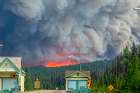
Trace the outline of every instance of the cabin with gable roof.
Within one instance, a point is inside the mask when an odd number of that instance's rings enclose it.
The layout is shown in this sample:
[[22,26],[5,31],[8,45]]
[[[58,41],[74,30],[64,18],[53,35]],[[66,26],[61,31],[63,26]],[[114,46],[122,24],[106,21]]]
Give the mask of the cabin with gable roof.
[[[71,91],[69,92],[73,91],[71,92],[75,91],[85,90],[89,89],[91,82],[91,78],[90,71],[67,71],[65,72],[66,86],[66,91]],[[84,93],[90,93],[88,92],[81,92]],[[75,93],[77,92],[73,92]]]
[[7,91],[17,90],[24,91],[24,85],[25,73],[22,68],[21,62],[21,58],[19,57],[0,57],[0,91],[9,90]]

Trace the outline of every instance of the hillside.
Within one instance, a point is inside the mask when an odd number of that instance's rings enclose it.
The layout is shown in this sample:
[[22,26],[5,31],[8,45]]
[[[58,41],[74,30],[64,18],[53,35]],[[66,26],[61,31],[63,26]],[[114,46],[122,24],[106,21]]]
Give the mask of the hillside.
[[24,68],[26,72],[26,81],[25,86],[27,90],[33,89],[33,83],[36,78],[39,78],[39,81],[40,79],[42,84],[41,88],[44,89],[53,89],[57,88],[60,89],[64,89],[65,85],[65,71],[68,70],[80,70],[81,67],[81,70],[87,70],[91,71],[91,75],[94,79],[92,80],[99,78],[103,75],[106,70],[105,69],[109,67],[111,63],[112,62],[105,60],[101,60],[103,61],[96,61],[91,63],[87,63],[79,65],[68,66],[53,68],[48,68],[40,66],[36,67]]

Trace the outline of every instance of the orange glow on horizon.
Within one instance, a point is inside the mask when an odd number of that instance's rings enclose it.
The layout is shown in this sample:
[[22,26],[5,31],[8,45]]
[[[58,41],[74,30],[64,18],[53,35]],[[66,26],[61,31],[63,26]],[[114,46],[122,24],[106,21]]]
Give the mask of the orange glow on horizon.
[[[71,59],[71,58],[63,59],[63,58],[68,57],[72,55],[74,56],[80,55],[80,53],[79,52],[61,52],[61,53],[56,53],[57,54],[51,55],[52,57],[54,57],[55,60],[52,59],[49,59],[48,60],[47,59],[44,61],[45,63],[42,64],[44,67],[62,67],[62,66],[70,66],[70,65],[75,65],[78,64],[79,62],[76,61],[77,60]],[[62,60],[59,60],[59,57],[61,59],[62,58]],[[58,60],[56,60],[58,58]],[[56,58],[56,59],[55,58]]]
[[43,66],[48,67],[58,67],[67,66],[74,65],[78,64],[78,62],[74,60],[68,59],[67,60],[55,61],[47,61],[47,63],[45,64],[43,64]]
[[33,67],[37,66],[50,67],[60,67],[65,66],[76,65],[80,63],[76,60],[71,57],[75,56],[79,56],[81,54],[78,52],[60,52],[62,53],[58,53],[49,55],[49,57],[41,60],[40,62],[35,62],[37,63],[32,62],[28,62],[28,64],[24,64],[24,67]]

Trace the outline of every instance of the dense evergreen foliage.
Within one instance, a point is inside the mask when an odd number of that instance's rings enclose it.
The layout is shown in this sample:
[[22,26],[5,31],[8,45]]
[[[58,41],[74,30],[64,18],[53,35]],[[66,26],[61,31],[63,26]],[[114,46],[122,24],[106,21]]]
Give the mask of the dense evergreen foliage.
[[108,85],[112,85],[114,89],[113,89],[111,93],[140,93],[140,47],[136,47],[134,44],[133,47],[131,49],[127,48],[125,48],[122,54],[120,55],[122,56],[117,57],[112,63],[106,71],[106,72],[102,78],[103,79],[96,80],[93,84],[92,88],[92,92],[96,92],[99,93],[96,91],[106,92],[108,93],[109,91],[108,87],[110,86]]

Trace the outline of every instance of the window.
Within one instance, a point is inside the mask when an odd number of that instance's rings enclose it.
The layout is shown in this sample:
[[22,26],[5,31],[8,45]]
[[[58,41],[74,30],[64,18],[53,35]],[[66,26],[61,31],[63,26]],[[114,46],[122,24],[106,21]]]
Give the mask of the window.
[[76,80],[68,80],[68,89],[71,90],[75,90],[77,85],[77,84]]
[[87,81],[85,80],[68,80],[68,90],[74,90],[79,89],[83,89],[87,88]]
[[78,81],[79,85],[78,84],[79,89],[86,88],[87,88],[87,84],[86,86],[87,82],[86,80],[80,80]]
[[12,78],[3,78],[3,83],[2,87],[3,85],[3,90],[11,90],[12,88],[16,88],[18,85],[17,80]]

